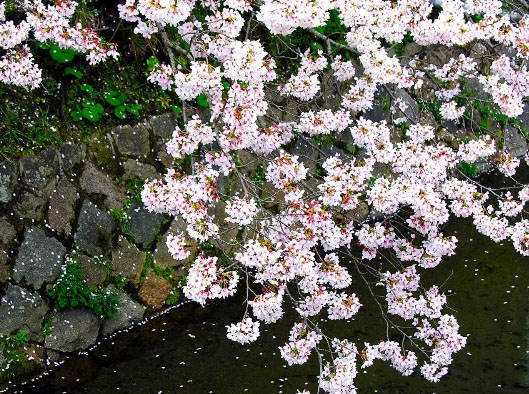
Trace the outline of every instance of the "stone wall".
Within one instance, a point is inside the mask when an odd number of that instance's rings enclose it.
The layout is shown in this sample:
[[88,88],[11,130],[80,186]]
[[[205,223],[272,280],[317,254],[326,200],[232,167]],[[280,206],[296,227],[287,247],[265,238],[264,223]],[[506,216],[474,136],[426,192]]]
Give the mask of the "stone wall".
[[[148,212],[132,191],[127,189],[128,185],[141,185],[143,179],[160,178],[171,161],[165,151],[163,139],[171,134],[176,124],[175,116],[167,114],[152,118],[141,124],[116,128],[103,137],[94,137],[85,144],[64,146],[50,149],[16,161],[0,163],[0,333],[9,334],[27,332],[30,343],[26,348],[33,351],[35,360],[44,365],[46,358],[60,359],[63,352],[74,352],[88,348],[101,337],[127,327],[134,321],[142,320],[145,315],[177,300],[176,287],[184,268],[169,255],[165,242],[166,231],[177,226],[170,217]],[[102,321],[85,308],[59,312],[52,310],[49,292],[62,271],[67,256],[74,255],[83,271],[85,284],[92,287],[103,286],[115,293],[121,303],[115,317]]]

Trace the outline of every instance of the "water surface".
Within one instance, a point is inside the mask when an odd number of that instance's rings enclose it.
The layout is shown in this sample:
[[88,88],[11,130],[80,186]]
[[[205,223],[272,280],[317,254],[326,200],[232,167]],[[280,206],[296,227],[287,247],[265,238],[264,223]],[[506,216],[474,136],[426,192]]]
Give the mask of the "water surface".
[[[246,348],[225,338],[225,325],[240,319],[245,311],[241,299],[216,302],[205,309],[190,303],[108,340],[88,355],[72,357],[40,380],[20,386],[12,392],[41,394],[54,393],[200,394],[205,393],[229,394],[248,393],[256,394],[293,393],[305,387],[316,393],[318,366],[314,355],[306,365],[287,367],[280,357],[278,348],[285,340],[296,317],[292,312],[276,325],[263,325],[264,330],[258,342]],[[450,289],[448,305],[459,320],[462,334],[468,334],[468,345],[455,356],[448,375],[436,384],[427,382],[417,373],[405,379],[381,361],[359,374],[357,384],[360,393],[456,394],[461,393],[529,393],[523,385],[525,371],[524,356],[527,352],[526,325],[529,278],[529,258],[518,255],[508,242],[499,245],[478,234],[469,222],[460,223],[456,226],[449,226],[444,233],[459,235],[457,255],[447,259],[434,269],[420,271],[426,285],[443,284],[442,290],[446,292]],[[360,346],[365,339],[373,343],[384,336],[385,329],[378,311],[362,281],[357,278],[352,285],[364,306],[351,322],[325,322],[328,334],[350,338]]]

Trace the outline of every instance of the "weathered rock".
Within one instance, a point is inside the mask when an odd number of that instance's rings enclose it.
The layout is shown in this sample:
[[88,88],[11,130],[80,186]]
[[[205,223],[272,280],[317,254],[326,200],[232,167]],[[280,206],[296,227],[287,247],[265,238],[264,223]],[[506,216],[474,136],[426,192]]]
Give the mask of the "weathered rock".
[[48,213],[48,222],[51,228],[60,234],[71,235],[72,227],[71,228],[72,223],[75,218],[75,206],[79,196],[74,185],[65,179],[61,179],[57,185],[55,191],[51,194]]
[[153,256],[153,262],[158,266],[162,268],[170,267],[174,267],[186,264],[193,260],[197,250],[197,244],[195,240],[191,240],[188,249],[190,252],[190,256],[184,260],[177,260],[172,257],[167,247],[167,237],[172,234],[176,235],[186,230],[186,225],[182,218],[178,218],[173,220],[170,227],[163,236],[161,240],[157,244]]
[[0,243],[4,244],[5,245],[9,245],[15,238],[17,234],[16,233],[15,229],[4,217],[0,217]]
[[13,194],[18,183],[18,169],[15,163],[4,162],[0,164],[0,203],[7,203],[11,201]]
[[[338,93],[336,87],[336,78],[333,70],[327,70],[323,71],[321,79],[321,88],[323,104],[326,108],[339,108],[342,100],[342,98]],[[358,69],[362,68],[357,64]]]
[[155,273],[151,268],[148,272],[142,285],[140,288],[138,295],[142,301],[145,305],[150,306],[157,308],[161,308],[164,304],[171,291],[172,287],[170,283],[165,279],[155,274]]
[[316,171],[317,161],[319,154],[318,150],[307,142],[301,138],[297,138],[292,147],[290,153],[294,155],[298,156],[299,162],[303,163],[310,173],[314,174]]
[[42,339],[41,326],[44,317],[48,310],[47,302],[41,298],[39,294],[31,292],[19,286],[15,285],[9,284],[5,296],[2,298],[0,306],[0,332],[6,334],[22,331],[27,331],[29,340],[38,341]]
[[111,318],[106,319],[102,325],[102,335],[108,335],[118,330],[126,328],[130,326],[132,322],[139,321],[143,318],[145,307],[132,299],[123,291],[116,288],[112,285],[108,285],[108,289],[116,295],[119,301],[120,305],[115,316]]
[[154,135],[165,139],[171,136],[177,125],[177,116],[173,113],[166,113],[161,115],[153,117],[148,121],[151,127]]
[[57,313],[53,318],[51,324],[52,332],[45,338],[45,347],[64,352],[72,352],[86,349],[95,343],[99,332],[99,322],[96,316],[91,312],[83,310],[68,310]]
[[160,179],[163,177],[161,175],[153,165],[145,164],[133,159],[128,159],[123,163],[124,173],[124,179],[130,178],[149,179],[149,180]]
[[477,78],[469,78],[465,83],[465,87],[469,90],[475,99],[486,101],[488,98],[488,94],[484,89],[483,83],[482,85]]
[[25,184],[37,192],[39,192],[55,178],[58,172],[58,158],[56,149],[52,148],[44,151],[35,156],[25,156],[20,160],[22,179]]
[[442,141],[449,146],[457,150],[459,146],[457,141],[455,137],[447,130],[443,128],[437,131],[436,132],[436,136],[439,141]]
[[442,119],[440,122],[441,126],[443,127],[451,134],[456,138],[460,137],[460,131],[462,127],[459,123],[459,121],[457,120],[450,120]]
[[520,157],[526,154],[528,150],[528,144],[526,139],[519,130],[512,126],[508,125],[505,130],[505,144],[504,146],[506,150],[516,157]]
[[13,207],[13,211],[19,218],[28,219],[35,221],[40,221],[44,217],[46,206],[46,200],[42,197],[36,195],[28,191],[27,191],[17,198]]
[[91,162],[93,162],[97,167],[110,174],[117,174],[119,171],[119,166],[117,162],[117,158],[114,149],[112,145],[112,139],[109,134],[108,137],[93,136],[90,141],[90,144],[88,150],[88,154]]
[[0,250],[0,284],[6,283],[9,279],[9,270],[7,264],[8,256],[6,251],[2,250]]
[[420,124],[423,125],[427,125],[431,126],[434,130],[437,129],[438,125],[434,115],[429,111],[424,111],[421,113]]
[[84,255],[83,255],[78,258],[79,265],[83,272],[82,281],[86,286],[95,288],[100,285],[104,283],[107,277],[106,271],[102,264],[98,263],[96,260]]
[[149,154],[149,134],[147,125],[143,124],[139,124],[133,127],[128,125],[116,127],[111,133],[114,139],[117,150],[123,155],[134,156],[144,156]]
[[160,162],[163,166],[167,168],[171,168],[174,162],[174,158],[167,152],[165,142],[163,142],[158,140],[154,142],[153,156],[155,161]]
[[43,284],[53,282],[60,274],[66,249],[57,239],[48,237],[41,228],[33,227],[26,231],[24,237],[24,241],[21,246],[17,257],[13,276],[16,281],[20,282],[24,279],[27,283],[36,289],[40,289]]
[[112,234],[116,227],[114,219],[108,212],[98,209],[94,204],[87,200],[84,200],[82,205],[78,221],[78,227],[74,237],[75,246],[87,253],[91,255],[99,255],[104,254],[112,248]]
[[135,243],[140,245],[143,247],[147,247],[154,242],[156,235],[160,232],[162,223],[164,216],[161,214],[150,212],[139,203],[134,201],[131,206],[129,212],[130,220],[128,226],[129,230],[132,232]]
[[[526,131],[528,134],[529,132],[529,104],[525,103],[523,108],[523,112],[518,118],[519,121]],[[1,165],[0,167],[0,175],[1,173]],[[1,192],[0,190],[0,194],[1,196]],[[0,183],[1,185],[1,180]]]
[[45,347],[41,346],[31,343],[30,343],[23,346],[23,351],[27,361],[32,362],[41,367],[45,367]]
[[120,191],[109,176],[101,172],[94,167],[89,161],[86,165],[79,182],[82,189],[89,193],[104,195],[104,203],[106,207],[121,210],[126,198],[125,194]]
[[266,164],[263,159],[259,158],[256,154],[248,150],[242,150],[238,152],[238,159],[241,163],[241,169],[244,173],[250,177],[254,176],[257,169],[261,166],[266,167]]
[[82,144],[68,144],[59,148],[58,152],[58,156],[60,165],[60,169],[67,174],[71,174],[73,170],[83,162],[86,156],[86,146]]
[[[213,218],[215,223],[217,223],[219,227],[218,236],[212,239],[211,240],[212,244],[220,248],[227,253],[241,252],[241,243],[237,242],[237,236],[239,233],[239,226],[235,224],[226,221],[226,213],[225,211],[226,205],[224,201],[219,201],[208,209],[208,214]],[[267,189],[267,185],[271,185],[268,181],[265,185],[265,193],[273,188]],[[194,244],[193,242],[191,251],[195,253]],[[284,198],[284,194],[275,197]],[[176,262],[180,265],[182,262]]]
[[425,49],[424,48],[424,47],[414,42],[413,42],[406,44],[404,49],[403,56],[406,58],[412,58],[416,56]]
[[351,219],[358,222],[363,222],[368,217],[369,213],[369,208],[368,204],[364,202],[360,202],[358,206],[353,210],[347,212],[347,216]]
[[373,103],[372,108],[364,112],[363,117],[370,120],[374,122],[380,122],[384,120],[390,123],[390,114],[388,110],[380,103],[380,99],[378,97]]
[[418,105],[416,101],[403,89],[397,88],[395,91],[394,96],[395,100],[401,100],[408,107],[403,110],[397,109],[395,116],[396,118],[403,117],[409,119],[408,122],[417,123],[420,119],[420,110]]
[[329,146],[325,144],[323,144],[319,147],[323,154],[327,157],[332,156],[338,154],[342,157],[347,157],[348,155],[340,148],[334,145],[334,144]]
[[112,253],[112,275],[119,275],[134,284],[139,284],[142,269],[146,258],[146,253],[141,251],[133,244],[129,243],[125,237],[120,236],[118,242],[118,246]]

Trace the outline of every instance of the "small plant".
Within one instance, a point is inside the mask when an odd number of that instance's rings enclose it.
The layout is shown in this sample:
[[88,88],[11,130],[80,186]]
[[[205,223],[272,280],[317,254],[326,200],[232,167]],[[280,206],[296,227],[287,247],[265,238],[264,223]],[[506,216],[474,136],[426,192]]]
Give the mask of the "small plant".
[[115,294],[103,287],[99,287],[95,289],[87,287],[82,281],[83,272],[77,261],[69,259],[64,267],[63,272],[54,285],[49,294],[54,303],[54,306],[57,311],[68,309],[72,309],[82,307],[90,310],[98,316],[101,321],[114,316],[119,306],[119,302]]
[[[143,105],[138,104],[125,104],[128,98],[126,94],[115,90],[102,94],[98,92],[95,92],[92,86],[88,84],[83,84],[79,87],[86,95],[81,102],[81,106],[77,106],[76,109],[70,112],[70,116],[75,122],[85,119],[94,123],[99,121],[101,116],[105,114],[105,109],[101,102],[105,102],[113,108],[113,113],[115,117],[122,120],[127,118],[127,113],[137,117]],[[69,72],[74,76],[73,72]]]
[[111,291],[106,288],[100,287],[93,291],[89,294],[87,307],[93,312],[102,320],[115,316],[115,314],[120,304],[118,299],[116,295]]
[[0,382],[28,374],[33,371],[34,366],[28,362],[21,348],[28,343],[27,333],[23,332],[19,332],[11,335],[0,333],[0,350],[5,359],[4,363],[0,367]]
[[121,232],[126,235],[129,236],[133,237],[133,235],[128,226],[130,221],[130,216],[128,213],[128,207],[124,207],[122,210],[112,209],[109,210],[110,213],[116,221]]

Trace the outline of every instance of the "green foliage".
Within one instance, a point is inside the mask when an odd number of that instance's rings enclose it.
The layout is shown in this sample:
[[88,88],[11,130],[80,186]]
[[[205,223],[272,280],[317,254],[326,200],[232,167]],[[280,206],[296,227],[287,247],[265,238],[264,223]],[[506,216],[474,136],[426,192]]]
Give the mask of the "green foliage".
[[207,241],[200,245],[201,250],[208,253],[210,255],[216,256],[223,267],[228,267],[232,265],[230,258],[224,253],[222,249],[208,241]]
[[141,195],[142,190],[144,185],[145,179],[138,178],[134,176],[130,176],[127,178],[118,177],[115,183],[117,186],[125,188],[127,191],[128,197],[124,204],[127,208],[131,205],[133,200],[135,200],[140,203],[142,202]]
[[90,310],[96,314],[101,321],[114,316],[119,306],[119,302],[115,294],[101,286],[96,289],[88,288],[82,281],[83,272],[77,261],[69,259],[64,267],[63,272],[54,285],[49,293],[50,298],[53,300],[54,308],[58,311],[77,308],[85,308]]
[[425,109],[430,111],[434,116],[435,119],[440,123],[443,119],[440,110],[441,105],[439,101],[435,100],[430,102],[419,100],[417,100],[419,108],[421,111]]
[[87,304],[88,293],[82,281],[83,272],[77,261],[68,261],[64,267],[63,272],[57,280],[49,294],[54,302],[55,309],[58,310],[71,309],[83,306]]
[[264,184],[266,180],[266,176],[264,167],[262,165],[258,165],[253,176],[252,175],[251,179],[256,185],[260,187],[264,186]]
[[83,75],[83,73],[76,68],[74,67],[66,67],[64,71],[64,75],[70,75],[74,76],[77,79],[81,79]]
[[102,320],[115,316],[117,310],[120,305],[119,301],[116,295],[111,291],[103,287],[99,287],[90,293],[87,302],[87,308],[91,310],[95,314]]
[[[158,87],[148,81],[145,64],[152,55],[157,53],[155,40],[146,40],[132,33],[133,26],[129,24],[121,24],[116,32],[106,32],[114,35],[111,41],[116,43],[120,52],[120,58],[117,62],[112,60],[94,65],[88,64],[84,54],[59,48],[50,43],[43,43],[32,40],[27,41],[36,63],[42,68],[42,84],[29,94],[26,89],[0,83],[0,161],[8,160],[19,156],[66,143],[86,143],[87,139],[95,134],[104,135],[111,129],[125,122],[133,122],[136,116],[155,115],[171,110],[171,105],[182,106],[174,92],[167,92],[164,96]],[[96,17],[92,6],[80,1],[75,13],[74,20],[87,26],[92,24]],[[122,104],[125,108],[118,108],[109,104],[105,99],[105,93],[116,91],[127,95],[127,101]],[[6,4],[7,13],[15,11],[13,0],[8,0]],[[82,84],[92,86],[91,94],[81,88]],[[110,9],[105,6],[102,12],[107,13]],[[152,63],[158,60],[153,56]]]
[[68,63],[72,61],[77,53],[79,52],[74,51],[71,49],[67,49],[59,48],[58,46],[54,45],[52,46],[51,46],[49,50],[49,54],[52,59],[58,63]]
[[116,118],[123,120],[127,118],[127,114],[130,114],[134,116],[139,116],[139,112],[143,107],[139,104],[125,104],[128,98],[126,94],[115,90],[103,94],[98,92],[95,92],[93,87],[88,84],[81,84],[78,88],[87,95],[81,100],[81,106],[77,105],[75,109],[69,112],[73,121],[77,122],[83,119],[93,123],[100,121],[101,116],[105,115],[106,111],[102,104],[108,104],[113,108],[111,111]]
[[469,177],[476,177],[477,175],[477,168],[476,164],[472,163],[467,163],[463,162],[458,164],[457,167],[462,173]]
[[393,45],[393,47],[397,56],[402,56],[406,47],[409,43],[413,42],[413,37],[410,32],[407,32],[402,41]]
[[0,382],[6,381],[26,375],[32,372],[35,368],[35,366],[28,362],[21,348],[28,343],[27,333],[23,332],[7,335],[0,332],[0,349],[6,361],[0,366]]
[[126,235],[129,236],[133,237],[133,235],[128,226],[130,221],[130,216],[129,216],[127,207],[123,206],[125,207],[121,210],[119,210],[112,208],[108,211],[113,217],[116,221],[121,232]]
[[151,56],[151,57],[147,59],[147,72],[151,73],[150,72],[154,69],[154,66],[160,64],[159,60],[154,56]]
[[180,297],[180,292],[177,288],[173,288],[171,291],[171,292],[165,302],[165,304],[169,306],[177,303]]
[[44,320],[44,324],[42,328],[41,332],[44,337],[47,337],[52,331],[51,323],[52,321],[53,315],[52,313],[48,313],[45,318]]
[[0,349],[2,352],[8,363],[10,362],[19,360],[23,356],[20,352],[20,348],[28,343],[27,332],[19,332],[19,333],[8,335],[0,333]]
[[197,98],[197,102],[199,106],[206,108],[209,107],[209,102],[208,104],[207,98],[204,94],[200,94]]
[[313,140],[316,145],[324,145],[328,147],[331,147],[334,143],[332,136],[328,134],[320,134],[314,137],[313,136]]

